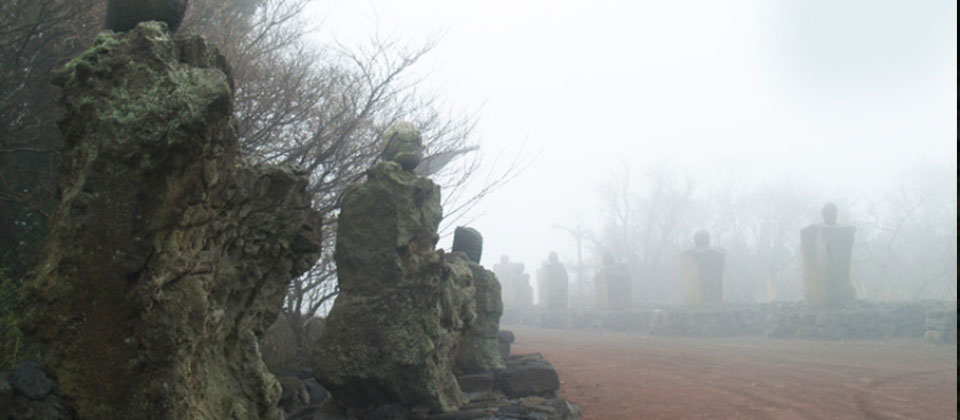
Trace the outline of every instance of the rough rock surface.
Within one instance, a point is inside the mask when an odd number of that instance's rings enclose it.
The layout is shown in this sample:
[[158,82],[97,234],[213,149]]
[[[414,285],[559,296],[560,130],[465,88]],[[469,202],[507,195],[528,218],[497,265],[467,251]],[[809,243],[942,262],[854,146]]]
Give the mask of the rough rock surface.
[[5,415],[4,408],[9,407],[13,403],[13,399],[14,395],[12,386],[7,380],[5,375],[0,374],[0,416]]
[[46,345],[45,363],[58,382],[58,392],[81,419],[278,419],[280,387],[261,360],[256,340],[280,310],[289,280],[307,270],[318,257],[318,218],[310,208],[306,174],[278,167],[248,167],[237,159],[237,142],[231,120],[233,85],[225,59],[198,36],[172,36],[160,22],[146,22],[123,34],[104,31],[94,45],[55,74],[54,82],[62,86],[60,128],[66,141],[59,176],[60,203],[51,222],[42,259],[26,286],[27,330]]
[[363,407],[396,403],[409,407],[424,405],[436,411],[452,411],[466,402],[452,372],[459,342],[464,329],[475,317],[473,272],[463,256],[447,256],[434,249],[441,215],[439,187],[429,180],[402,169],[396,162],[383,162],[369,168],[365,182],[350,187],[344,194],[339,221],[335,258],[337,262],[340,293],[326,321],[314,351],[313,362],[315,375],[339,403],[348,407]]
[[41,400],[48,396],[53,388],[53,384],[37,363],[32,361],[27,361],[19,364],[11,371],[8,378],[10,384],[16,392],[32,400]]
[[473,284],[475,291],[476,319],[465,328],[456,360],[456,368],[457,372],[474,373],[499,369],[504,367],[499,350],[499,332],[500,318],[503,312],[503,305],[501,299],[501,286],[494,273],[473,262],[467,262],[473,276]]
[[506,368],[497,373],[497,386],[507,397],[516,398],[529,396],[556,397],[556,392],[559,388],[559,379],[556,371],[550,363],[543,359],[540,354],[515,355],[506,360]]
[[420,163],[423,157],[423,150],[421,133],[414,125],[408,122],[399,121],[392,126],[383,134],[383,140],[385,144],[383,155],[384,160],[394,162],[400,164],[403,169],[410,171],[414,170]]

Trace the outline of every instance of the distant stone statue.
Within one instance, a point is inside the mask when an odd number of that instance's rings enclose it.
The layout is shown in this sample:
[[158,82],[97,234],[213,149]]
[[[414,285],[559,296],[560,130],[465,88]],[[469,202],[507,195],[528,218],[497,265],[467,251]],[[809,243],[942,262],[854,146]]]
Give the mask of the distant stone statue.
[[828,202],[822,209],[823,223],[811,225],[801,230],[801,244],[803,259],[804,296],[807,304],[813,306],[840,306],[856,297],[850,274],[852,254],[856,228],[852,226],[837,225],[837,205]]
[[423,150],[421,133],[412,123],[400,121],[396,123],[392,126],[384,133],[383,137],[385,144],[382,156],[384,160],[399,163],[406,171],[413,171],[420,163],[423,158]]
[[505,255],[500,258],[500,263],[493,266],[493,269],[502,285],[502,297],[505,310],[526,310],[531,308],[533,304],[533,290],[529,282],[530,276],[524,273],[524,264],[510,262],[509,257]]
[[629,308],[632,302],[632,290],[628,273],[623,265],[616,263],[615,259],[611,253],[605,253],[603,257],[603,266],[595,277],[595,285],[597,293],[597,300],[598,308],[602,309],[621,310]]
[[710,236],[707,231],[701,230],[694,235],[694,242],[695,246],[681,255],[683,276],[685,302],[689,305],[714,305],[723,303],[723,274],[725,262],[725,250],[711,246]]
[[108,0],[104,28],[118,32],[126,32],[136,27],[139,23],[147,21],[158,21],[166,23],[171,32],[176,31],[182,22],[188,4],[188,0]]
[[569,280],[567,272],[562,263],[560,263],[556,252],[551,252],[548,258],[548,262],[541,268],[543,285],[545,294],[545,308],[552,311],[566,311],[568,304],[568,292]]

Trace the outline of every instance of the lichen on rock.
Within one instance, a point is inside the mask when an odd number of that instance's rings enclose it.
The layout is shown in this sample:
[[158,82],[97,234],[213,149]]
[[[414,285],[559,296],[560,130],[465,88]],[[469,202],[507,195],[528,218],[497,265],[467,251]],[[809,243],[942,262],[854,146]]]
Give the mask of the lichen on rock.
[[503,312],[503,304],[501,298],[501,285],[494,273],[469,260],[467,263],[472,273],[475,292],[476,318],[465,330],[456,359],[456,368],[457,372],[474,373],[502,369],[504,365],[499,348],[500,319]]
[[349,407],[363,407],[399,403],[407,407],[426,406],[435,411],[453,411],[466,402],[453,374],[455,359],[463,330],[476,318],[472,271],[463,257],[452,257],[434,249],[441,215],[439,187],[429,180],[402,169],[396,162],[383,162],[369,169],[366,181],[350,187],[344,195],[339,222],[335,257],[337,262],[340,293],[327,319],[314,351],[313,363],[315,375],[330,391],[337,402]]
[[59,125],[65,141],[58,181],[60,202],[52,221],[42,257],[24,292],[28,332],[46,344],[45,362],[58,383],[58,392],[79,418],[196,419],[278,419],[280,386],[262,363],[256,339],[277,316],[290,279],[306,271],[318,257],[319,217],[311,208],[306,174],[290,168],[244,165],[237,157],[238,146],[232,119],[233,83],[224,57],[197,36],[173,36],[159,22],[146,22],[123,34],[102,32],[93,46],[54,74],[54,82],[63,88],[59,103],[63,111]]

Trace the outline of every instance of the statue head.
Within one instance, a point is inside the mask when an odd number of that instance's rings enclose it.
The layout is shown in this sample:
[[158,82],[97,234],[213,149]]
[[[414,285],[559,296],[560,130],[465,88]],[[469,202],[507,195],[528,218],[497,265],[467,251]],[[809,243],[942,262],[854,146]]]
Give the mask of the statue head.
[[548,258],[549,263],[554,264],[558,263],[559,261],[559,259],[557,253],[552,251],[549,255]]
[[455,229],[452,247],[452,252],[464,252],[470,261],[479,264],[482,253],[482,249],[483,239],[481,234],[475,229],[464,226],[460,226]]
[[711,242],[709,233],[705,230],[699,230],[694,236],[694,242],[696,247],[703,248],[709,247]]
[[419,165],[423,156],[423,150],[421,133],[414,125],[408,122],[401,121],[392,125],[383,135],[383,140],[385,145],[382,156],[385,160],[395,162],[399,164],[406,170],[411,171]]
[[838,211],[837,206],[833,203],[828,203],[823,206],[821,213],[824,223],[828,225],[836,225],[837,221],[837,215]]
[[502,255],[500,259],[501,264],[505,264],[509,263],[509,257],[506,255]]

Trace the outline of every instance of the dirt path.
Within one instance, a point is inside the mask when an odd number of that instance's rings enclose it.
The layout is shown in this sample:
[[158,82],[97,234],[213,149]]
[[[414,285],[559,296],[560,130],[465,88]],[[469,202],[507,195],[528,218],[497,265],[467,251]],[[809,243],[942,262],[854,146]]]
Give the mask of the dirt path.
[[516,333],[515,353],[541,352],[557,369],[562,383],[561,395],[581,406],[585,420],[696,419],[957,419],[957,359],[955,346],[935,346],[916,340],[885,342],[839,342],[753,338],[735,339],[708,339],[645,337],[637,334],[543,330],[505,326]]

